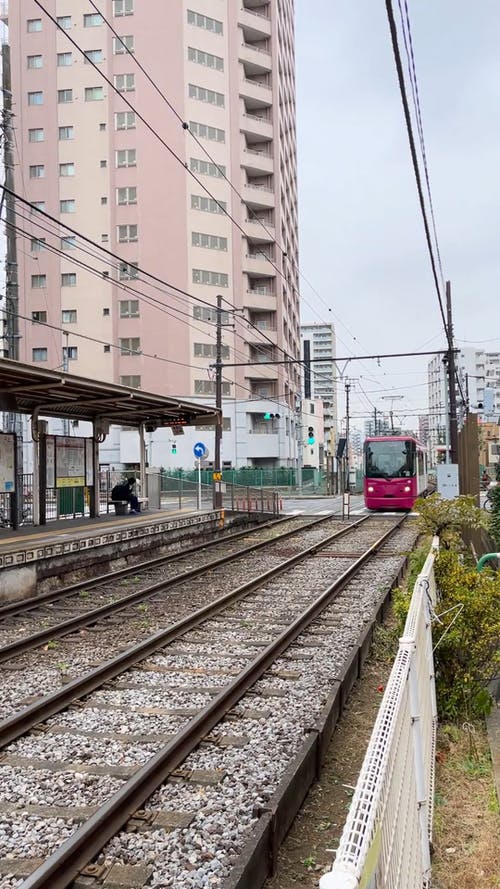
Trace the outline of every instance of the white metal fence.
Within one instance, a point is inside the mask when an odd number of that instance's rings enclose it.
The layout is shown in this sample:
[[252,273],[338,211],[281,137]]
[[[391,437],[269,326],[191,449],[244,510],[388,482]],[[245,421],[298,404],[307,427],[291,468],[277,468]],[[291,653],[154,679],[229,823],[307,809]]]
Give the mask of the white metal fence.
[[438,543],[436,539],[415,585],[404,632],[372,734],[332,870],[320,879],[320,889],[423,889],[430,886],[430,844],[432,835],[435,747],[437,723],[431,628],[431,621],[436,600],[434,561]]

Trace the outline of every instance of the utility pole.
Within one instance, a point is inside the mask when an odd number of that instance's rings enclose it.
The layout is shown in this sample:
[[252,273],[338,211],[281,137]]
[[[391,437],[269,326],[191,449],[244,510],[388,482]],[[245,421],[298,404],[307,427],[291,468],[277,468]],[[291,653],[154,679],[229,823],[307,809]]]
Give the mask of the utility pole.
[[377,410],[375,406],[374,409],[374,435],[377,436]]
[[456,376],[455,357],[453,341],[453,329],[451,295],[451,283],[447,281],[446,286],[447,328],[448,352],[449,398],[449,417],[450,435],[451,463],[456,464],[458,461],[458,434],[457,411],[456,384]]
[[349,414],[350,406],[350,384],[347,380],[345,384],[346,400],[346,426],[345,471],[344,491],[349,494],[349,430],[350,418]]
[[215,367],[216,371],[215,386],[215,395],[216,407],[220,412],[216,419],[215,434],[214,472],[217,476],[213,482],[213,505],[214,509],[222,509],[221,470],[222,419],[222,295],[218,294],[217,299],[216,322],[216,360]]

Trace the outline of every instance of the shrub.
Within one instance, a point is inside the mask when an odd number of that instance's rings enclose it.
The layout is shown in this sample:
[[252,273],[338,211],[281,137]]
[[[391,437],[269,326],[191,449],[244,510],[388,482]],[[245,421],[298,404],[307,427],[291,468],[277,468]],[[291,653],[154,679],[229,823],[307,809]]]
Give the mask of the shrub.
[[473,496],[463,495],[450,500],[444,500],[436,493],[426,498],[419,498],[415,504],[415,509],[419,514],[418,521],[419,527],[422,533],[440,536],[440,546],[445,549],[453,548],[459,550],[462,546],[461,532],[466,528],[475,529],[487,527],[488,521],[484,511],[478,509]]
[[439,618],[433,625],[433,639],[435,651],[436,686],[440,715],[445,718],[472,720],[485,715],[491,706],[491,699],[485,687],[498,670],[500,663],[500,576],[488,569],[480,573],[463,565],[457,552],[441,549],[435,562],[436,578],[440,596],[437,607]]
[[489,517],[488,528],[490,534],[494,541],[496,546],[500,546],[500,485],[489,490],[488,495],[492,505],[492,510]]

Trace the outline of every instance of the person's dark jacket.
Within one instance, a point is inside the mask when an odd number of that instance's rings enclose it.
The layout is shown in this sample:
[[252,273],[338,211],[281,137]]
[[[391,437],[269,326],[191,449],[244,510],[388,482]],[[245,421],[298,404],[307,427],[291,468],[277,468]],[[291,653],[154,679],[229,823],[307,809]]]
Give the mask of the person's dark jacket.
[[113,501],[121,501],[119,500],[130,502],[132,497],[132,492],[130,486],[126,483],[116,485],[112,490],[111,499]]

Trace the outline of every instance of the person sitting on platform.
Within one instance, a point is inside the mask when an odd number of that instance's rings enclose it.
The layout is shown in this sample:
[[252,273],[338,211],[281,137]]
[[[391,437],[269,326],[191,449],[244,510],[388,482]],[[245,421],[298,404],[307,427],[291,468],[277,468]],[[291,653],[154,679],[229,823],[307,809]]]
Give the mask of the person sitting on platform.
[[130,514],[140,514],[140,504],[137,496],[132,492],[135,485],[135,479],[131,477],[126,481],[128,482],[116,485],[112,490],[111,499],[113,501],[120,501],[120,500],[129,502],[130,506]]

